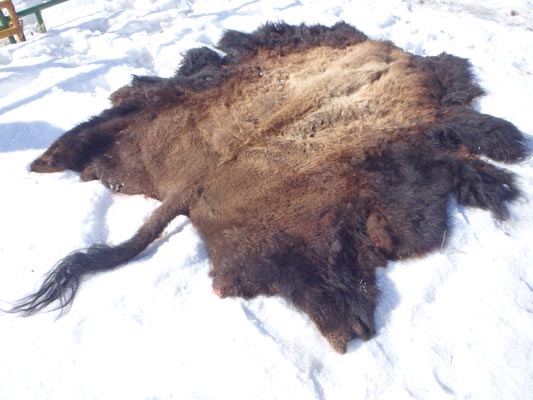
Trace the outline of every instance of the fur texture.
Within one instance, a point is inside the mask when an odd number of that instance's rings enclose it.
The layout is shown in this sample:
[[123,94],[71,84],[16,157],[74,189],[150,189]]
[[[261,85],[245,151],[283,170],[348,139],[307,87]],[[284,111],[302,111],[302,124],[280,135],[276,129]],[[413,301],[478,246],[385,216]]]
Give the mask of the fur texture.
[[511,123],[474,111],[471,101],[483,92],[472,78],[468,61],[446,54],[424,58],[406,53],[389,42],[371,41],[355,28],[341,22],[332,27],[278,24],[266,24],[252,34],[228,31],[217,45],[223,56],[208,48],[189,50],[174,78],[134,77],[132,83],[111,95],[113,107],[61,136],[31,167],[35,172],[79,171],[83,180],[98,179],[117,193],[144,194],[163,201],[160,207],[132,239],[117,246],[97,245],[66,257],[53,269],[38,292],[22,300],[13,310],[31,314],[60,299],[59,308],[71,304],[82,276],[126,263],[149,245],[178,213],[187,215],[205,241],[212,264],[213,289],[220,297],[239,296],[248,299],[260,295],[280,295],[308,314],[335,350],[343,353],[353,337],[367,339],[375,335],[374,314],[378,293],[375,283],[375,268],[397,259],[421,255],[440,246],[447,227],[446,209],[450,194],[461,204],[490,210],[498,220],[508,217],[505,202],[517,198],[518,190],[511,174],[480,159],[479,154],[503,162],[517,162],[526,155],[523,136]]

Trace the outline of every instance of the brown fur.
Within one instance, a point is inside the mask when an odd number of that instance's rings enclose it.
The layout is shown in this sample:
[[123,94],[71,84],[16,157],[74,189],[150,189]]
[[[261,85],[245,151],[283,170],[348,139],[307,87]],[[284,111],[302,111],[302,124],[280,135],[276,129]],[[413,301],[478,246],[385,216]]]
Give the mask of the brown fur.
[[472,81],[467,61],[448,55],[424,58],[410,55],[388,42],[371,41],[354,28],[342,23],[329,28],[269,24],[250,35],[229,31],[220,42],[225,58],[207,49],[191,50],[175,77],[168,79],[141,77],[112,95],[113,107],[58,139],[31,167],[36,172],[52,172],[69,168],[80,172],[83,180],[99,179],[116,192],[147,195],[163,201],[161,208],[133,239],[120,246],[96,246],[63,259],[39,292],[23,301],[15,310],[32,313],[60,298],[68,305],[75,293],[80,275],[125,263],[145,248],[177,213],[187,214],[205,242],[211,259],[214,292],[222,297],[233,296],[281,295],[308,314],[336,351],[345,352],[348,341],[357,336],[366,340],[375,334],[373,315],[377,299],[374,271],[388,260],[422,254],[440,246],[446,228],[446,206],[450,193],[462,204],[489,209],[499,218],[506,218],[505,202],[518,194],[511,175],[476,158],[479,153],[501,161],[517,161],[526,154],[521,134],[508,122],[474,112],[470,102],[483,91]]

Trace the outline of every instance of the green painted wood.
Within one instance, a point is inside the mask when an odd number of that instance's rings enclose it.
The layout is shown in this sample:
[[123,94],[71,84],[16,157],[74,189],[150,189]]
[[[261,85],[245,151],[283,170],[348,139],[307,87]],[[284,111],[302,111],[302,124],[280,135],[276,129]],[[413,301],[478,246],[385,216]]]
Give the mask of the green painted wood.
[[[67,0],[50,0],[40,4],[36,5],[20,11],[17,11],[17,15],[20,17],[26,16],[39,13],[44,9],[57,5],[64,2],[69,1]],[[42,15],[41,18],[42,20]]]
[[[2,29],[6,29],[10,28],[9,19],[9,18],[4,15],[2,10],[0,10],[0,23],[2,27]],[[17,42],[13,36],[9,36],[8,39],[11,44],[13,44]]]
[[[46,26],[43,19],[41,10],[48,8],[65,2],[69,0],[50,0],[40,4],[36,5],[20,11],[16,12],[18,18],[34,14],[36,17],[39,31],[43,33],[46,32]],[[7,17],[0,10],[0,24],[5,28],[9,28],[9,18]],[[16,43],[16,41],[12,35],[9,38],[10,43]]]
[[46,31],[46,27],[44,21],[42,17],[42,14],[40,10],[39,10],[35,12],[35,13],[38,25],[38,28],[41,33],[47,32]]

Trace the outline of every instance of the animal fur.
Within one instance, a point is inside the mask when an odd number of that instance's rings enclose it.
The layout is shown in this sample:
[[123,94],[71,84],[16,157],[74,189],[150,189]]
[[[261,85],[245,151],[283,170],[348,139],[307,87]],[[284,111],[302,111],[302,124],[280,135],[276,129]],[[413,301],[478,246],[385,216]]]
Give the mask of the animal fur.
[[84,181],[98,179],[115,192],[147,195],[163,202],[130,241],[114,246],[99,244],[67,256],[50,272],[39,291],[22,300],[13,310],[31,315],[59,299],[59,309],[71,304],[82,277],[95,272],[112,269],[131,260],[157,238],[170,220],[180,213],[188,216],[206,244],[212,266],[213,291],[221,297],[237,296],[249,299],[259,295],[282,296],[308,315],[336,351],[345,352],[348,341],[356,337],[367,340],[375,334],[374,313],[378,294],[374,270],[392,260],[421,255],[440,246],[447,228],[446,208],[451,194],[459,204],[490,210],[498,220],[508,217],[505,202],[516,198],[519,193],[512,174],[480,159],[479,155],[503,162],[519,162],[526,154],[523,136],[510,122],[474,111],[471,101],[484,92],[473,80],[468,61],[444,53],[433,58],[410,55],[389,42],[369,40],[363,33],[342,22],[331,27],[278,24],[267,24],[251,34],[227,31],[217,46],[225,56],[207,48],[189,50],[174,78],[134,77],[131,84],[112,93],[112,107],[62,135],[31,167],[34,172],[78,171]]

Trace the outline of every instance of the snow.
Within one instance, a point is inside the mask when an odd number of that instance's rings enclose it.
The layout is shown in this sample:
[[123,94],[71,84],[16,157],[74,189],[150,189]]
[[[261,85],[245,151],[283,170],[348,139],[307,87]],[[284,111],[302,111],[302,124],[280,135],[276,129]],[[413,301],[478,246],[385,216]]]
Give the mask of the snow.
[[[511,219],[499,224],[487,212],[449,205],[450,228],[443,248],[421,259],[396,262],[377,272],[382,293],[376,316],[378,335],[369,342],[353,341],[346,355],[335,354],[307,317],[279,298],[219,300],[212,292],[208,276],[209,262],[203,243],[186,217],[175,218],[164,237],[123,268],[85,280],[71,311],[59,319],[54,312],[26,318],[0,312],[0,399],[413,399],[526,399],[533,393],[533,207],[533,160],[529,158],[520,164],[504,166],[517,174],[524,196],[510,206]],[[76,173],[30,174],[29,163],[63,132],[109,106],[108,94],[130,81],[132,74],[171,76],[187,48],[215,44],[225,29],[251,31],[266,20],[330,24],[343,19],[375,38],[391,40],[406,50],[422,55],[435,55],[444,51],[471,59],[477,78],[488,93],[475,104],[480,111],[513,121],[529,138],[533,132],[531,105],[533,101],[533,1],[522,0],[460,1],[280,0],[73,0],[43,11],[48,33],[28,35],[28,42],[0,47],[0,179],[3,189],[0,198],[0,308],[35,290],[41,278],[63,255],[96,242],[117,243],[130,237],[159,203],[143,197],[112,194],[97,182],[82,183]],[[14,1],[19,10],[39,1]],[[32,30],[30,17],[25,28]]]

